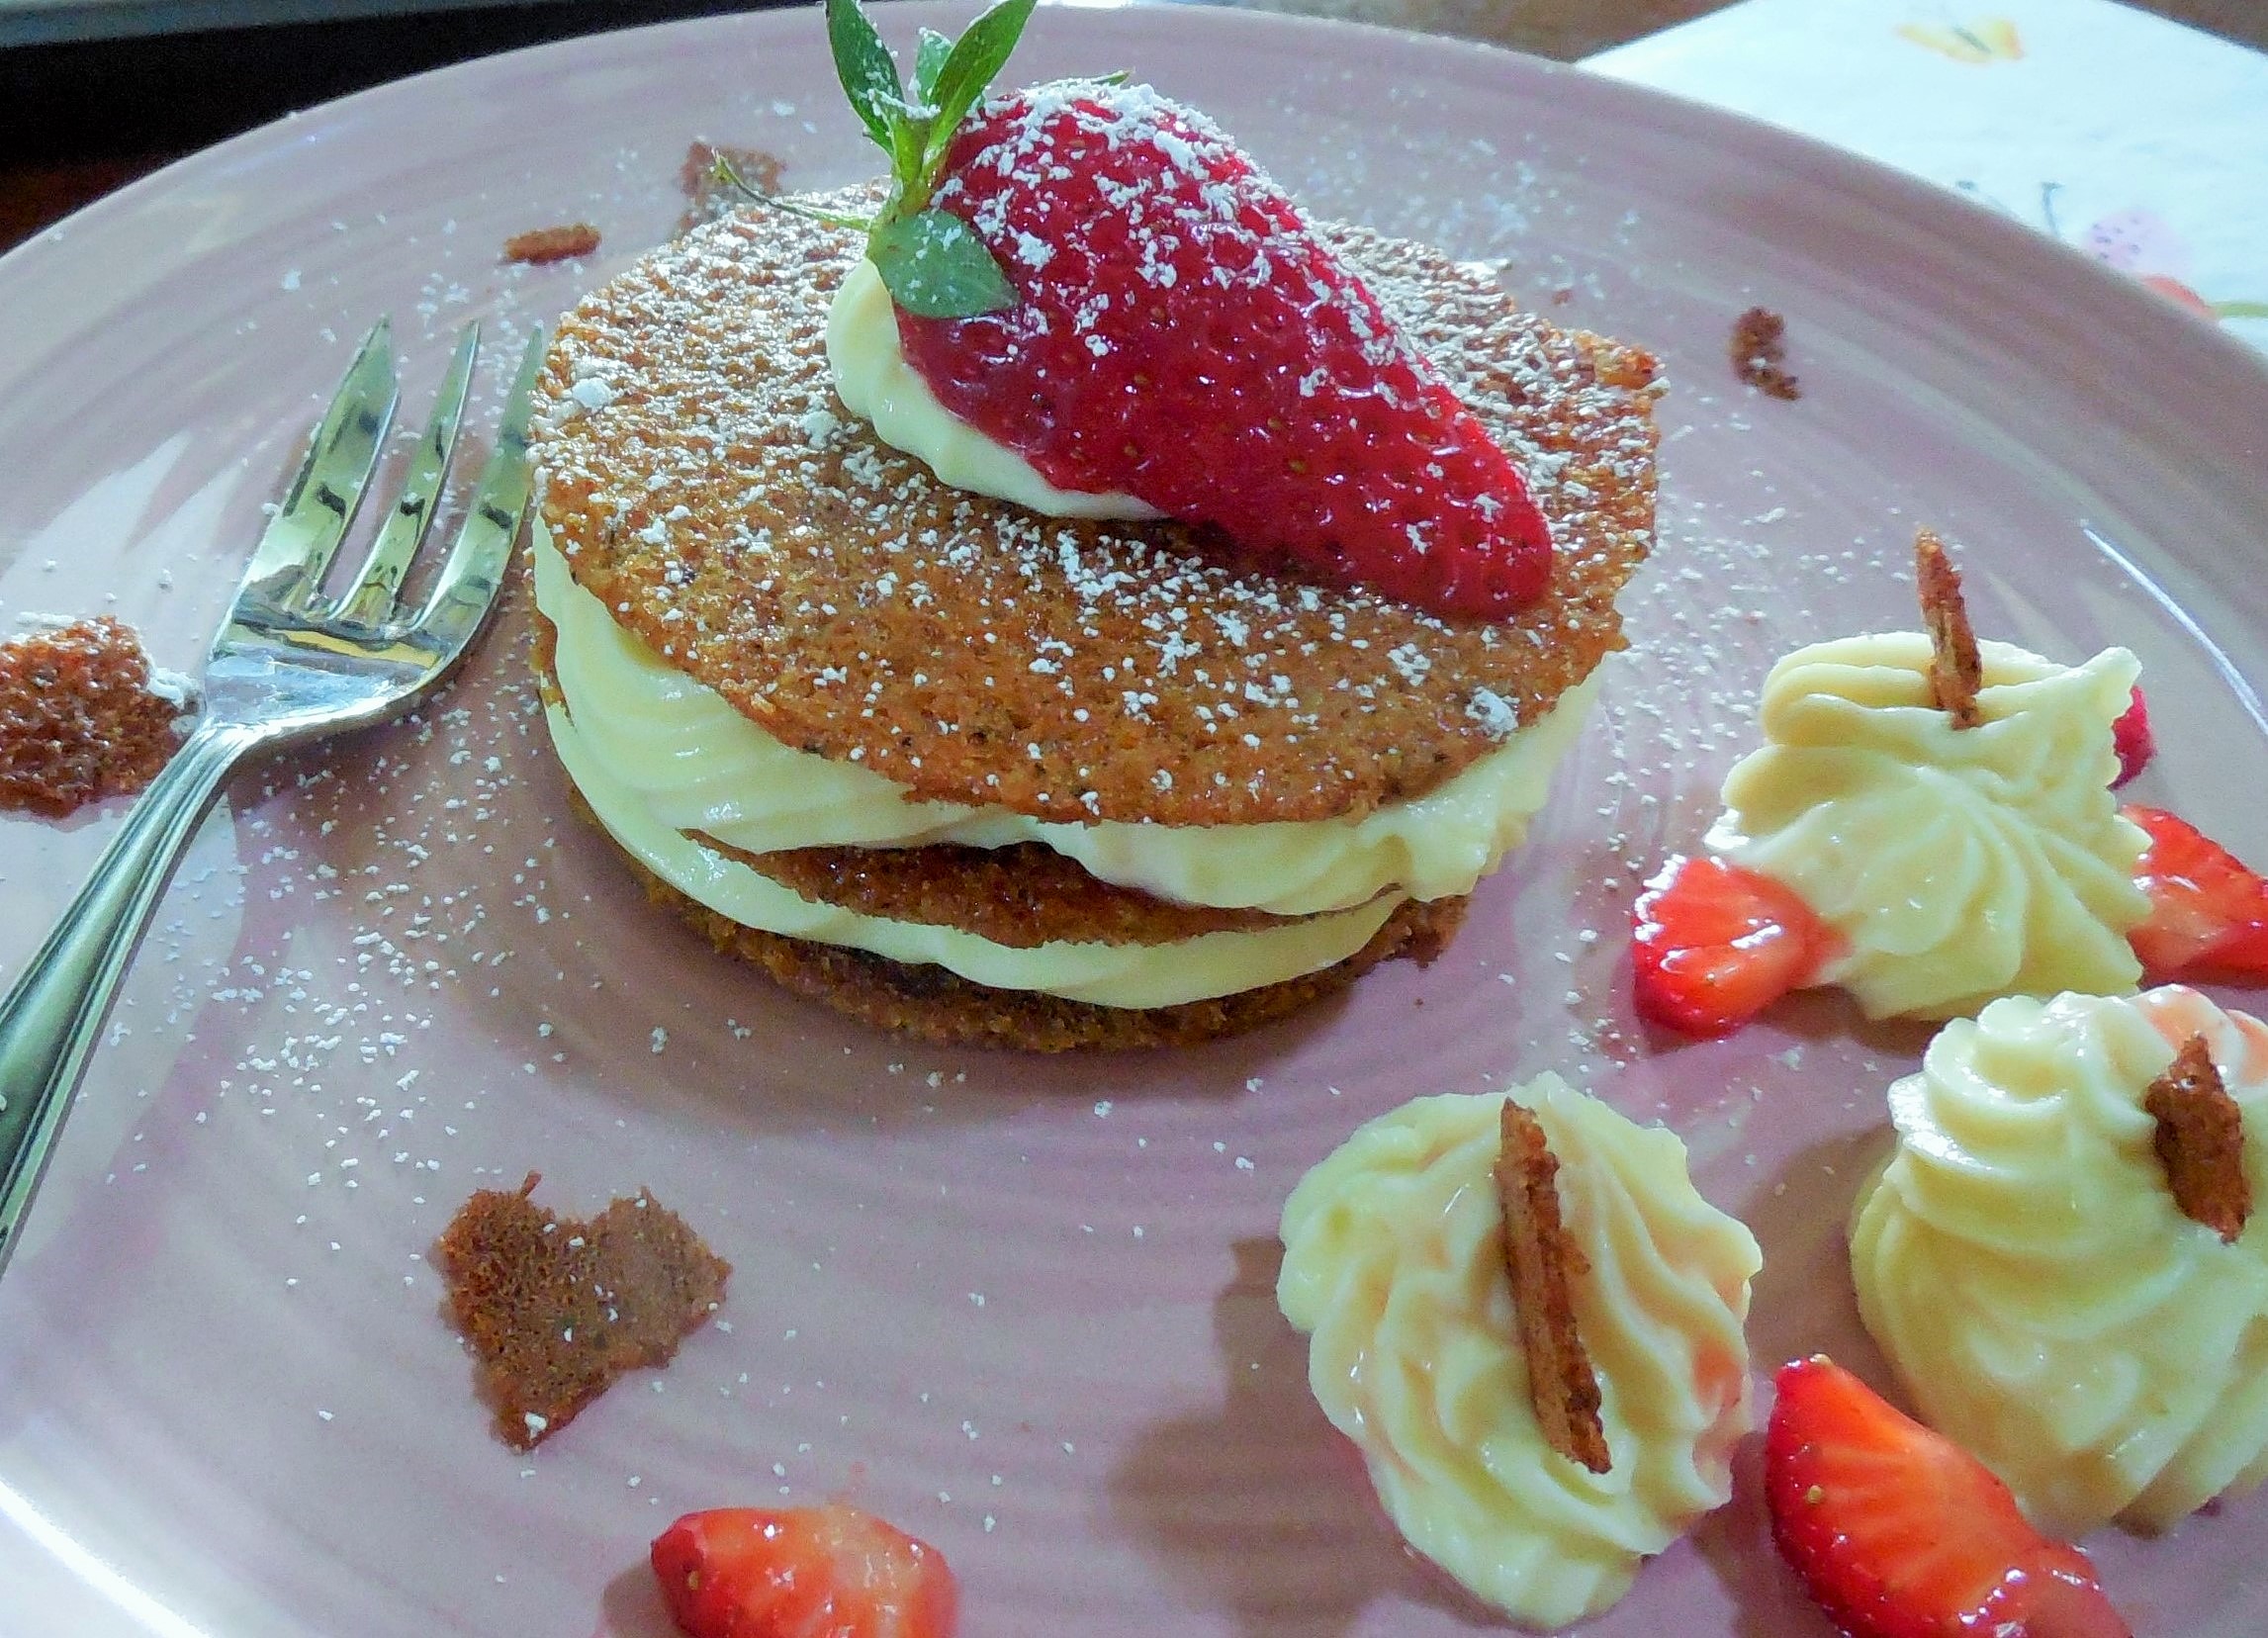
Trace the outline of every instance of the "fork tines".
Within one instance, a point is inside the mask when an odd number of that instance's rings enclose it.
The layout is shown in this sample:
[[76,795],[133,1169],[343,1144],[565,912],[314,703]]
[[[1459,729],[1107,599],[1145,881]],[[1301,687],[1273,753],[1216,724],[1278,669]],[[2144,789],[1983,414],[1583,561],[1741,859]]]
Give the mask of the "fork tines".
[[480,350],[479,321],[464,326],[400,491],[363,562],[334,596],[322,588],[376,470],[400,397],[391,321],[382,318],[365,336],[314,434],[285,499],[269,523],[244,577],[238,605],[256,601],[268,615],[366,634],[484,612],[490,598],[484,585],[473,607],[467,581],[487,581],[483,565],[499,572],[528,496],[527,424],[545,341],[540,329],[530,340],[510,392],[499,437],[447,557],[417,611],[406,614],[401,604],[403,587],[433,525]]

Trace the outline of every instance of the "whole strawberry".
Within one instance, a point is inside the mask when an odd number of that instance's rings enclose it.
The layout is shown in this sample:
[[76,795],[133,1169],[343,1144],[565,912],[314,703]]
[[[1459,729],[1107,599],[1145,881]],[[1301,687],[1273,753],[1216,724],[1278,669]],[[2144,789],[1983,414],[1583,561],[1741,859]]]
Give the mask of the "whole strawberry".
[[1519,469],[1291,203],[1213,124],[1143,88],[1095,79],[1063,82],[977,105],[1032,7],[1012,0],[983,15],[956,44],[926,34],[910,96],[855,0],[829,0],[838,68],[871,135],[893,156],[893,189],[868,228],[868,252],[895,302],[904,355],[948,410],[1020,453],[1057,489],[1129,493],[1169,515],[1211,526],[1248,558],[1374,590],[1448,615],[1499,616],[1537,598],[1551,579],[1551,538]]

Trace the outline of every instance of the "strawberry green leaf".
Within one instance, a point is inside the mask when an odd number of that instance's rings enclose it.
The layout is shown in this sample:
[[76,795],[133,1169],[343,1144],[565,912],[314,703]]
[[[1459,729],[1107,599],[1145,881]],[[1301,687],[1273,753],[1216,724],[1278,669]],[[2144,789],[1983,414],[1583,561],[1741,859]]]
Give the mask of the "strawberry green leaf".
[[932,100],[938,76],[951,51],[953,44],[947,37],[924,27],[920,32],[916,63],[914,87],[917,100],[934,109]]
[[938,109],[925,153],[925,169],[944,153],[963,117],[973,108],[1011,55],[1033,11],[1036,0],[1001,0],[977,18],[954,44],[937,71],[930,99]]
[[896,307],[918,318],[961,318],[1010,307],[1018,300],[1016,291],[980,237],[963,221],[940,210],[928,210],[878,224],[868,237],[867,251]]
[[903,91],[896,64],[870,20],[866,17],[858,0],[827,0],[826,13],[830,42],[837,72],[852,105],[874,141],[886,151],[893,151],[893,130],[903,119]]

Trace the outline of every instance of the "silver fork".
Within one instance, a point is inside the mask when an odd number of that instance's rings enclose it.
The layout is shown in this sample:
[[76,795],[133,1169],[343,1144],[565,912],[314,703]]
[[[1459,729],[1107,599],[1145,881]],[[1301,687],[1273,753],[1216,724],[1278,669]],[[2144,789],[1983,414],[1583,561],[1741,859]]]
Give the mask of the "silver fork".
[[464,330],[404,486],[360,570],[335,598],[321,589],[379,459],[399,394],[390,323],[382,318],[364,340],[315,432],[287,497],[265,530],[207,659],[202,715],[194,730],[136,803],[81,891],[0,1003],[0,1269],[4,1269],[82,1072],[136,947],[179,858],[230,772],[248,757],[395,717],[427,693],[459,661],[491,612],[532,490],[526,436],[544,337],[532,337],[512,387],[497,443],[480,476],[463,523],[420,605],[406,610],[401,589],[429,529],[447,470],[480,344],[477,323]]

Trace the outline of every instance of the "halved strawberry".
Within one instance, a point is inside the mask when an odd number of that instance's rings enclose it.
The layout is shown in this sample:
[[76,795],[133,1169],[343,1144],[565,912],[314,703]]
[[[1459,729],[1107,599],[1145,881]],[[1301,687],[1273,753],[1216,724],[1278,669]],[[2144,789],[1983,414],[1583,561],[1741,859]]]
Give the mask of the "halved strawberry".
[[1787,993],[1808,983],[1840,945],[1836,935],[1793,890],[1777,880],[1712,857],[1674,857],[1648,884],[1633,908],[1636,1010],[1649,1022],[1691,1036],[1713,1038],[1728,1034]]
[[949,410],[1022,453],[1058,488],[1131,493],[1169,515],[1214,526],[1245,553],[1450,614],[1500,616],[1540,595],[1551,574],[1550,533],[1516,465],[1290,199],[1209,121],[1143,87],[1087,83],[1043,87],[987,104],[953,143],[934,204],[968,221],[1005,269],[1019,300],[998,311],[950,320],[900,315],[904,355]]
[[2154,740],[2143,693],[2138,685],[2132,689],[2130,705],[2113,726],[2114,744],[2121,771],[2111,786],[2115,789],[2126,784],[2140,773],[2154,755]]
[[2102,1592],[2084,1553],[2041,1535],[2024,1519],[2009,1489],[1967,1451],[1889,1406],[1856,1377],[1821,1355],[1782,1366],[1765,1447],[1767,1499],[1776,1544],[1815,1599],[1851,1638],[2130,1638],[2130,1628]]
[[1203,116],[1116,78],[1068,80],[986,101],[981,94],[1013,50],[1035,0],[1000,0],[953,43],[924,30],[910,91],[860,0],[827,0],[838,73],[870,137],[891,157],[891,189],[866,228],[866,253],[893,301],[904,357],[949,411],[1027,459],[1052,486],[1073,492],[1123,492],[1169,515],[1202,525],[1255,562],[1366,587],[1442,614],[1498,617],[1539,598],[1553,574],[1550,532],[1521,469],[1291,200]]
[[2151,842],[2135,865],[2134,878],[2152,902],[2149,918],[2130,934],[2131,943],[2153,982],[2215,975],[2268,978],[2268,881],[2186,822],[2162,810],[2129,805],[2124,815],[2147,832]]
[[652,1544],[651,1561],[665,1600],[680,1627],[694,1638],[951,1638],[956,1627],[957,1588],[938,1550],[854,1507],[832,1502],[823,1507],[782,1509],[723,1508],[691,1513],[678,1519]]

